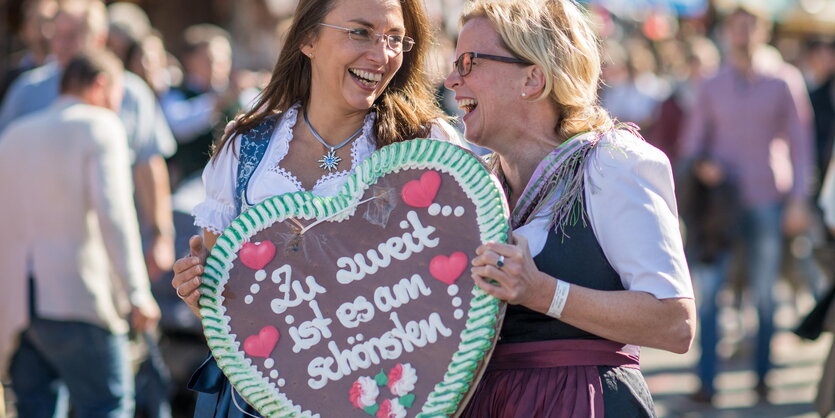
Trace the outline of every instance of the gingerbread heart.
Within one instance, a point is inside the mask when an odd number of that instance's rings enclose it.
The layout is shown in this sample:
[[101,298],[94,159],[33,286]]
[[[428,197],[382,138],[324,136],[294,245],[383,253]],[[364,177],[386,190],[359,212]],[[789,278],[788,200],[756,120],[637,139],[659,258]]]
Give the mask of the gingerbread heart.
[[360,417],[385,414],[439,416],[454,415],[474,388],[497,335],[497,328],[503,305],[467,280],[459,280],[467,272],[469,257],[482,242],[506,240],[508,228],[507,207],[497,181],[473,155],[449,143],[422,139],[383,147],[358,166],[335,197],[320,197],[301,192],[272,197],[240,215],[218,239],[207,262],[200,303],[205,335],[214,357],[237,391],[265,417],[291,416]]
[[466,269],[469,260],[465,253],[459,251],[452,254],[448,257],[444,255],[439,255],[433,258],[430,263],[430,274],[436,279],[449,285],[454,284]]
[[279,337],[279,333],[276,327],[272,326],[264,326],[257,335],[254,335],[247,338],[244,343],[244,352],[253,357],[259,357],[266,358],[270,355],[278,341]]
[[402,198],[405,203],[413,207],[422,208],[428,207],[432,204],[441,184],[441,177],[436,171],[427,171],[421,175],[420,179],[408,182],[402,189]]
[[239,253],[239,257],[244,265],[254,270],[261,270],[274,258],[276,249],[273,243],[268,241],[254,243],[248,242],[243,245]]

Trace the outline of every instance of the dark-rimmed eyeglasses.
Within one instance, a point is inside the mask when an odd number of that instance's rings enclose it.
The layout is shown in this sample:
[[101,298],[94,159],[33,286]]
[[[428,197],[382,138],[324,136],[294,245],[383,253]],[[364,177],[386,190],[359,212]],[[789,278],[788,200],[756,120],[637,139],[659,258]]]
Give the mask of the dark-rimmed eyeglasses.
[[473,59],[477,58],[482,59],[486,59],[500,62],[517,64],[532,65],[532,63],[518,58],[499,56],[474,52],[464,52],[458,56],[458,58],[453,63],[458,73],[461,77],[465,77],[471,72],[473,64]]
[[415,43],[414,39],[410,37],[401,35],[392,35],[375,33],[366,28],[349,28],[323,23],[319,23],[319,25],[339,30],[346,32],[349,39],[356,42],[363,47],[370,47],[382,41],[383,41],[388,49],[396,53],[407,52],[411,50]]

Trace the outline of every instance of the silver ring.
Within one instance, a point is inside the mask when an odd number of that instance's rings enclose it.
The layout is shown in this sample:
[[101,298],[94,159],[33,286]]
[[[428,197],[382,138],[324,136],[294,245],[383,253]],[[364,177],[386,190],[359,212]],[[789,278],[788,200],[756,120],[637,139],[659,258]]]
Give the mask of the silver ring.
[[504,261],[505,259],[504,255],[499,255],[499,257],[496,263],[496,266],[499,268],[503,267],[505,265]]
[[184,300],[187,297],[182,295],[181,295],[179,291],[179,287],[175,287],[175,292],[179,298]]

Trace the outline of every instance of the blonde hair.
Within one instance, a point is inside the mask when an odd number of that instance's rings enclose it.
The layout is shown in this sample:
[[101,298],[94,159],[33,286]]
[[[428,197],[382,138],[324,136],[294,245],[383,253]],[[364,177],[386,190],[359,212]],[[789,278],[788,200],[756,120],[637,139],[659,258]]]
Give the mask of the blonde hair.
[[545,75],[545,87],[537,100],[548,98],[554,101],[560,108],[560,123],[554,129],[564,139],[584,131],[606,131],[615,125],[608,113],[598,104],[597,93],[599,85],[601,66],[599,40],[594,32],[589,18],[573,0],[472,0],[461,17],[461,25],[475,18],[486,18],[500,36],[506,48],[518,57],[539,66]]

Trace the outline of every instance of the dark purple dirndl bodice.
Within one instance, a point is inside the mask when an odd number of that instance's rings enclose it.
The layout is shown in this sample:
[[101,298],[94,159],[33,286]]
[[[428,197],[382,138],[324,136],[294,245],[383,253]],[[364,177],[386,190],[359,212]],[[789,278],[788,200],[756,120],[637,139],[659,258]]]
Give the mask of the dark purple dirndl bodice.
[[[610,341],[524,307],[508,305],[498,344],[484,377],[462,416],[469,417],[655,417],[651,396],[638,366],[639,348]],[[624,290],[620,277],[606,258],[590,225],[581,221],[573,225],[566,225],[563,233],[550,228],[544,249],[533,259],[539,270],[564,281],[591,289],[613,291]]]

